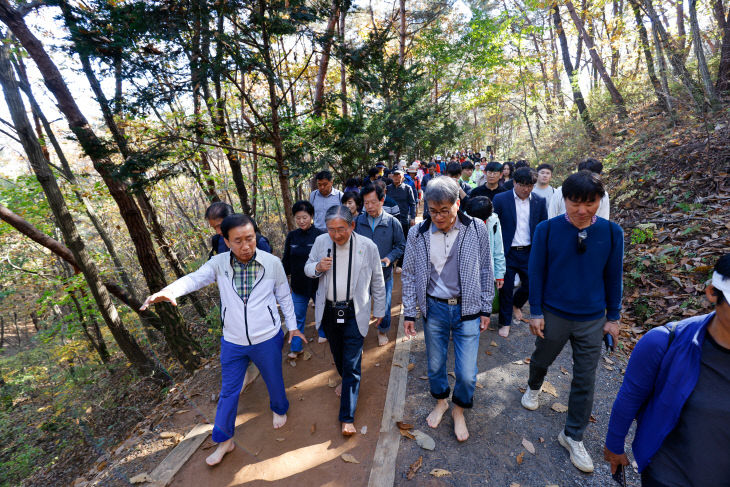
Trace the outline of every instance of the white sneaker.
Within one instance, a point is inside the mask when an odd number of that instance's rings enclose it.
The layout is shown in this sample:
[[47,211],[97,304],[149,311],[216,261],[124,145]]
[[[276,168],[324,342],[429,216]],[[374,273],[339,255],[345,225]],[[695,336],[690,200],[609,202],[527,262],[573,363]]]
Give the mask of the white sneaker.
[[562,430],[557,438],[559,442],[570,454],[570,459],[574,466],[585,473],[592,473],[594,470],[594,466],[591,458],[585,448],[582,441],[576,441],[566,436]]
[[541,390],[533,390],[528,387],[522,397],[521,402],[522,406],[527,409],[533,411],[538,409],[539,405],[538,397]]

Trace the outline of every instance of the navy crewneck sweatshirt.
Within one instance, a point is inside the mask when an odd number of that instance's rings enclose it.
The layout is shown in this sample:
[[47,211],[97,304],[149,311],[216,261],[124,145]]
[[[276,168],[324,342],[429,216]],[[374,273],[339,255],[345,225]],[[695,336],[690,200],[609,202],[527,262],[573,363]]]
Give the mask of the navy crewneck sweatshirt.
[[584,242],[587,250],[582,254],[578,254],[578,237],[579,229],[566,220],[565,213],[538,224],[533,239],[529,262],[529,298],[531,314],[535,316],[542,315],[544,310],[570,320],[581,321],[592,321],[606,315],[607,320],[618,320],[620,316],[622,293],[623,250],[624,244],[623,231],[619,225],[601,218],[586,229],[588,235]]

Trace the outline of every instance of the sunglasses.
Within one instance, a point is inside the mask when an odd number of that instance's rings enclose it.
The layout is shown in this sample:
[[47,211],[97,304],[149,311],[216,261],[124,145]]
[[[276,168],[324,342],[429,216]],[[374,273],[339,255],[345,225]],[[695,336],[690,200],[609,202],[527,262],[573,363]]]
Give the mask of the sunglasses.
[[587,230],[581,230],[577,235],[578,254],[582,254],[586,252],[587,248],[585,241],[587,239],[588,235]]

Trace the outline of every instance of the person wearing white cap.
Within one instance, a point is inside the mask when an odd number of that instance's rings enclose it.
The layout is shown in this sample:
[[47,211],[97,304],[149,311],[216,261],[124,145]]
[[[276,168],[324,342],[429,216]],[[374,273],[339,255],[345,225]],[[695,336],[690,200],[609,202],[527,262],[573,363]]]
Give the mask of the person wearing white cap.
[[613,473],[630,464],[625,452],[625,439],[634,419],[637,423],[632,449],[644,486],[726,486],[730,477],[730,457],[727,450],[730,440],[730,321],[730,253],[717,260],[710,284],[705,288],[705,296],[715,308],[711,313],[653,328],[636,344],[627,367],[622,386],[614,403],[608,428],[604,455]]

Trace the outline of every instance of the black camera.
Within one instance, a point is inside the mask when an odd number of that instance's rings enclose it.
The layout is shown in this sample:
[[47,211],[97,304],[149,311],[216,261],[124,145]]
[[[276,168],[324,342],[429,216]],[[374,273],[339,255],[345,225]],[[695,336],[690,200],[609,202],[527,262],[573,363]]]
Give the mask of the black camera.
[[338,301],[333,303],[332,307],[337,318],[345,318],[350,307],[350,301]]

